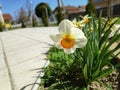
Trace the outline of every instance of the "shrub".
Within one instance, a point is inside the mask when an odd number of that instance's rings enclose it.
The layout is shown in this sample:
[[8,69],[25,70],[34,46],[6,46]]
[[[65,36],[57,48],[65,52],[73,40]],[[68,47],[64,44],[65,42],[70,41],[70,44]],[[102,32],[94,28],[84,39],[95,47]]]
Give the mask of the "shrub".
[[51,14],[51,10],[50,6],[46,3],[41,3],[37,5],[35,9],[35,13],[38,18],[41,18],[44,24],[44,26],[48,26],[49,24],[49,20],[48,20]]
[[88,0],[88,3],[86,7],[86,12],[84,13],[91,15],[96,13],[94,3],[93,5],[93,0]]
[[24,22],[22,22],[21,25],[22,28],[25,28],[26,26]]
[[58,25],[64,18],[64,14],[62,12],[61,8],[59,6],[57,9],[57,15],[56,16]]
[[3,26],[1,21],[0,24],[0,32],[3,31]]

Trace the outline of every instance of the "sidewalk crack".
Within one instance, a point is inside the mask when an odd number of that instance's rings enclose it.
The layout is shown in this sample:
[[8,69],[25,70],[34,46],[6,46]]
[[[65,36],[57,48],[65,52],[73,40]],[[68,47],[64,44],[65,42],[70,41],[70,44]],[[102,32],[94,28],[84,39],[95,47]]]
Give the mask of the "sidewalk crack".
[[8,63],[7,57],[5,51],[3,42],[1,37],[0,35],[0,40],[3,52],[4,59],[7,70],[9,78],[9,79],[11,86],[11,90],[15,90],[15,87],[13,86],[15,86],[13,82],[13,76],[12,78],[11,70]]

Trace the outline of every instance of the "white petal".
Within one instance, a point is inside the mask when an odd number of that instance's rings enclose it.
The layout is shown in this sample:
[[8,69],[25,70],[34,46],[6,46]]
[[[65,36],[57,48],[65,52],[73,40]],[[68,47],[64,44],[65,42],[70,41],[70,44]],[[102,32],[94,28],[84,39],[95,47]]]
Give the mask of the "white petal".
[[61,40],[62,36],[61,34],[58,34],[54,35],[50,35],[50,38],[55,42],[59,42]]
[[66,19],[62,21],[61,22],[59,25],[59,32],[63,34],[70,34],[71,32],[71,28],[73,27],[73,23],[69,20]]
[[61,39],[62,34],[61,36],[61,34],[56,34],[58,35],[50,35],[50,37],[54,42],[54,44],[58,49],[62,49],[62,47],[60,43]]
[[72,36],[76,38],[74,39],[78,38],[82,38],[85,37],[84,34],[81,29],[73,27],[71,31]]
[[84,38],[76,39],[75,42],[75,46],[76,48],[80,48],[84,47],[87,43],[87,38],[85,36]]
[[75,47],[78,48],[84,47],[87,43],[87,39],[81,29],[76,28],[72,28],[72,33],[71,33],[75,39]]
[[51,61],[47,60],[44,67],[46,67],[51,63],[49,62]]
[[64,49],[64,51],[66,54],[70,54],[75,52],[76,48],[74,47],[69,49]]
[[62,49],[62,47],[60,43],[61,42],[58,42],[54,44],[58,49]]
[[113,25],[111,29],[113,30],[117,30],[116,25]]

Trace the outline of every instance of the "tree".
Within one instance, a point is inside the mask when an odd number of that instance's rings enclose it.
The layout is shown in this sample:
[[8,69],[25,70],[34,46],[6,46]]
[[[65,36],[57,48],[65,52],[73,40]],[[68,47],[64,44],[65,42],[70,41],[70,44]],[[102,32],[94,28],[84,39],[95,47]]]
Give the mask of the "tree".
[[107,13],[108,20],[110,21],[111,15],[111,4],[112,0],[110,0],[106,1],[108,2]]
[[1,21],[0,24],[0,32],[3,31],[3,26]]
[[86,7],[86,14],[90,15],[91,17],[91,15],[96,13],[95,7],[93,1],[94,0],[88,0],[88,3]]
[[27,12],[28,16],[27,14],[28,18],[29,19],[30,19],[32,12],[32,8],[31,3],[33,3],[29,0],[27,0],[26,5]]
[[35,17],[35,15],[33,15],[32,18],[32,25],[33,27],[37,26],[37,21]]
[[[59,7],[61,6],[60,4],[60,0],[57,0],[58,6],[56,9],[57,14],[56,15],[57,23],[59,24],[64,18],[64,14],[62,12],[63,8]],[[61,0],[61,2],[62,2],[62,1]],[[64,6],[62,6],[62,7],[63,7]]]
[[47,3],[41,3],[37,5],[35,9],[35,13],[37,17],[41,18],[44,24],[44,26],[48,26],[49,25],[48,18],[50,17],[51,13],[51,9]]
[[62,9],[59,7],[57,7],[56,10],[57,12],[56,17],[58,24],[64,19],[64,14],[62,13]]
[[21,8],[19,14],[18,18],[20,23],[27,21],[27,17],[28,19],[26,12],[24,8]]
[[24,8],[21,8],[19,13],[19,17],[18,20],[21,24],[22,29],[23,28],[26,27],[25,24],[25,23],[28,19],[26,12]]

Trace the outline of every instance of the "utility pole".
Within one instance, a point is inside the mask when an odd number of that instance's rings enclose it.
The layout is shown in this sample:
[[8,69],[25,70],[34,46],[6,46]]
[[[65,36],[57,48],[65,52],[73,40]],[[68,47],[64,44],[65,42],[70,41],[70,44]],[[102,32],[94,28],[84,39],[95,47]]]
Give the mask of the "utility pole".
[[27,4],[26,5],[28,13],[28,18],[30,22],[30,26],[32,27],[32,26],[33,20],[32,22],[33,17],[32,19],[33,15],[32,8],[33,0],[27,0]]
[[64,14],[65,19],[66,17],[66,11],[64,5],[63,0],[61,0],[63,12]]
[[57,0],[58,4],[58,7],[60,7],[60,0]]
[[33,26],[32,23],[33,25],[33,20],[32,16],[33,18],[32,9],[32,2],[33,4],[32,0],[30,0],[30,4],[31,10],[30,19],[31,23],[31,27]]
[[62,12],[64,15],[64,17],[66,17],[66,13],[65,8],[63,2],[63,0],[57,0],[58,4],[58,8],[61,8]]

